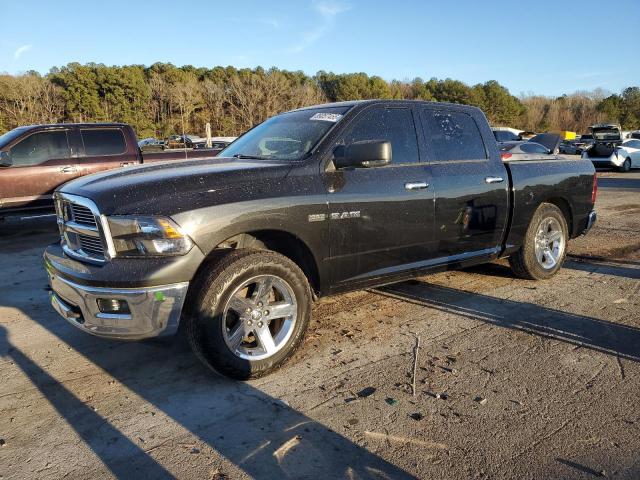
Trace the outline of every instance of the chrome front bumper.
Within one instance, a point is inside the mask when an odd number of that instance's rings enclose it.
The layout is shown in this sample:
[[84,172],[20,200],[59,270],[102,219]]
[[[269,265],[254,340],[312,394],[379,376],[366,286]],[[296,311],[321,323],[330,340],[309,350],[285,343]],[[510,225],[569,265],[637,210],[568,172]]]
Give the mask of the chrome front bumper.
[[[51,303],[55,310],[71,324],[93,335],[110,338],[134,340],[174,334],[178,328],[182,309],[188,287],[188,282],[153,287],[118,289],[109,289],[79,285],[60,277],[50,271],[48,271],[51,289]],[[131,313],[123,314],[104,313],[99,310],[97,300],[100,298],[126,300]]]

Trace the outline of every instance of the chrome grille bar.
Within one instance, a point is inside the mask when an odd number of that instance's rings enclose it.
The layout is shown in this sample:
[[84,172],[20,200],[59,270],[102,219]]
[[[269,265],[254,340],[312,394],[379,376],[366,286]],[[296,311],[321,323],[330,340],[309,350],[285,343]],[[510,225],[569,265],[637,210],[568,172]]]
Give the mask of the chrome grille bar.
[[76,259],[93,263],[102,263],[106,260],[105,251],[105,237],[99,212],[95,204],[89,199],[56,191],[54,195],[58,223],[60,230],[62,247],[67,255]]

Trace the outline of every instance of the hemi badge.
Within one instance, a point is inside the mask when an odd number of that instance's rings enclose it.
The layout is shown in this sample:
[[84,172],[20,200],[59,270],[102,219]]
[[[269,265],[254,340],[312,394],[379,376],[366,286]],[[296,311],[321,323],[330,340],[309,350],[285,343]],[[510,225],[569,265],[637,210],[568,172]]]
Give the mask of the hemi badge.
[[326,220],[326,214],[311,214],[309,215],[308,216],[308,221],[311,222],[318,222]]

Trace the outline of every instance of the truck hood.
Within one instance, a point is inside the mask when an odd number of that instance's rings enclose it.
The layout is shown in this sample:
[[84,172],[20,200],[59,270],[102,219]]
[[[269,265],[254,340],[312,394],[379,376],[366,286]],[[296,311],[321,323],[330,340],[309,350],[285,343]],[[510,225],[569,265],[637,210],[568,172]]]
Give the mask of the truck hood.
[[203,207],[250,198],[260,198],[260,194],[267,194],[291,169],[291,163],[262,160],[244,160],[217,157],[209,160],[195,160],[173,161],[123,168],[81,177],[59,187],[59,191],[88,198],[94,201],[101,213],[108,215],[142,214],[149,215],[170,215]]

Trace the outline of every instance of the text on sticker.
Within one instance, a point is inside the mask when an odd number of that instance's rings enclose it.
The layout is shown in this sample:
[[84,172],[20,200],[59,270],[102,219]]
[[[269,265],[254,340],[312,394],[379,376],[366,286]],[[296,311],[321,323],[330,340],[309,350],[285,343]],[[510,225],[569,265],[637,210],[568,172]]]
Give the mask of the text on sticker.
[[342,116],[341,114],[329,113],[316,113],[309,119],[312,120],[316,120],[333,122],[337,122]]

